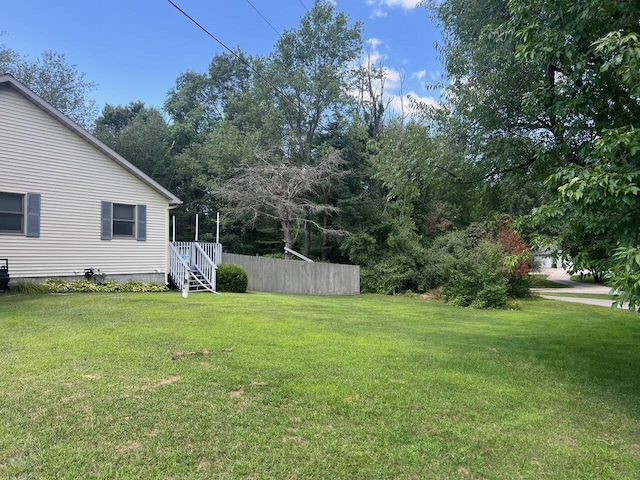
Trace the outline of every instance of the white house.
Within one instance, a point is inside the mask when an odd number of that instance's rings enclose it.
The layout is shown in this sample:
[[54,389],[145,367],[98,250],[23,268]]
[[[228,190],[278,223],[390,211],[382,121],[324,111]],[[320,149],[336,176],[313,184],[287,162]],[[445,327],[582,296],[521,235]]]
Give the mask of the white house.
[[11,279],[33,279],[83,277],[86,269],[99,270],[106,278],[121,281],[134,278],[146,281],[166,282],[169,262],[169,210],[182,201],[9,75],[1,75],[0,80],[0,258],[8,258]]

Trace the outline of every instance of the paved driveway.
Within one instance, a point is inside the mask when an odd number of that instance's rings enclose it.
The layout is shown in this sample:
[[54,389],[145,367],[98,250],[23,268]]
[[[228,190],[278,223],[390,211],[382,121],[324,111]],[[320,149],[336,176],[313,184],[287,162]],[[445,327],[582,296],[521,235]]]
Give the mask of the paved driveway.
[[[566,285],[566,288],[531,289],[533,292],[539,294],[542,298],[560,301],[607,307],[611,307],[613,303],[611,300],[574,297],[568,296],[560,296],[563,294],[607,294],[611,293],[611,289],[607,286],[595,284],[577,282],[570,280],[570,275],[560,268],[545,268],[539,272],[543,274],[548,275],[547,279],[554,282]],[[624,304],[621,308],[628,309],[628,304]],[[554,293],[554,295],[545,295],[550,293]]]

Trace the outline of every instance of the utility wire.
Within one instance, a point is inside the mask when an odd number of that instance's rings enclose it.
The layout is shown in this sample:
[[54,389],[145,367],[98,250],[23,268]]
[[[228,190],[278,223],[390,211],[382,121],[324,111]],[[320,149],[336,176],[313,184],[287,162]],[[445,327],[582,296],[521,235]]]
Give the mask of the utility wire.
[[304,7],[307,12],[309,11],[305,4],[304,4],[302,0],[298,0],[300,4]]
[[264,16],[255,6],[250,0],[246,0],[247,2],[258,14],[271,28],[279,37],[280,33]]
[[228,51],[251,70],[261,79],[266,83],[273,88],[276,93],[284,100],[296,109],[298,108],[295,102],[291,99],[276,86],[259,72],[256,68],[235,52],[220,40],[175,3],[171,0],[167,0],[168,2],[206,34]]

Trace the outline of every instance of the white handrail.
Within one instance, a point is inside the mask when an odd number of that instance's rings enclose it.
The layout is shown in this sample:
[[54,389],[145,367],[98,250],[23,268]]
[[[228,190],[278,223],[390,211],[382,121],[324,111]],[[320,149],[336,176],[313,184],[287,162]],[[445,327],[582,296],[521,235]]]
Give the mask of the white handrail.
[[194,243],[195,250],[195,254],[196,260],[194,263],[195,268],[209,281],[214,292],[216,289],[216,273],[217,267],[213,260],[209,257],[205,251],[199,243]]
[[300,258],[305,261],[310,263],[314,263],[313,260],[312,260],[305,256],[285,246],[284,249],[285,252],[292,254]]
[[[207,253],[198,243],[186,242],[170,242],[169,244],[172,254],[170,257],[170,274],[175,284],[180,287],[189,278],[193,278],[202,288],[216,294],[216,273],[217,266]],[[193,272],[194,267],[206,280],[210,285],[205,285]],[[216,248],[212,253],[216,253]],[[188,262],[185,258],[188,258]]]

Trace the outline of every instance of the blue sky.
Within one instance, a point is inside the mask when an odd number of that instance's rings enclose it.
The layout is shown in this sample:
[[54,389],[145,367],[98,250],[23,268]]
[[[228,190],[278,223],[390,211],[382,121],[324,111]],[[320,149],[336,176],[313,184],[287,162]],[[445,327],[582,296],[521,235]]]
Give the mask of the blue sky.
[[[101,1],[43,0],[26,0],[22,2],[5,2],[0,19],[0,43],[34,60],[42,51],[51,50],[65,54],[67,61],[86,74],[86,80],[99,84],[92,95],[101,110],[106,103],[120,105],[139,100],[150,106],[161,107],[168,91],[181,73],[188,71],[205,72],[214,54],[225,52],[224,48],[203,33],[166,0],[105,0]],[[363,22],[363,39],[373,58],[387,68],[386,93],[396,95],[391,99],[397,106],[400,92],[427,100],[437,94],[424,88],[425,84],[440,82],[443,69],[434,45],[441,37],[424,8],[416,8],[417,0],[336,0],[336,8],[349,16],[352,22]],[[252,55],[268,55],[273,50],[280,31],[298,27],[301,17],[314,3],[310,0],[173,0],[182,8],[230,48],[240,48]]]

